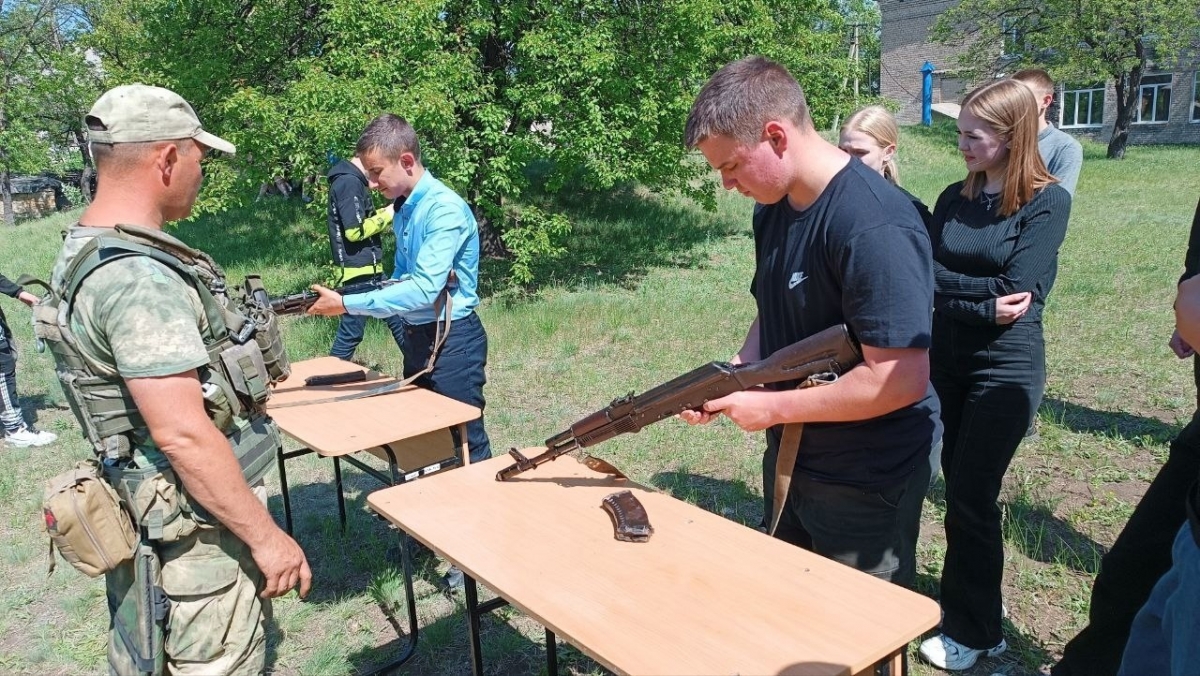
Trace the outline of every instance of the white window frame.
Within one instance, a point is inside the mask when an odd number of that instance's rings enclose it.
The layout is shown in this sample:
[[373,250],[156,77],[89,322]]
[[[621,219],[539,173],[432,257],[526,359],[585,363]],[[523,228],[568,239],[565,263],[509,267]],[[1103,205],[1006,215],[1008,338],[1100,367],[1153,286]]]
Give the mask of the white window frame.
[[1021,50],[1020,44],[1023,40],[1023,35],[1019,28],[1019,24],[1014,20],[1006,18],[1001,18],[1001,42],[1000,47],[1001,57],[1012,57],[1020,54]]
[[[1169,73],[1157,73],[1143,76],[1142,82],[1139,86],[1138,103],[1133,124],[1168,124],[1170,117],[1170,102],[1168,101],[1165,119],[1160,120],[1154,119],[1158,111],[1157,107],[1159,95],[1158,91],[1164,88],[1171,92],[1173,80],[1173,75]],[[1154,103],[1151,119],[1143,120],[1141,102],[1149,89]],[[1146,78],[1161,78],[1166,76],[1167,82],[1154,82],[1146,84]],[[1167,96],[1172,97],[1173,92]]]
[[[1093,86],[1079,86],[1069,89],[1064,85],[1061,90],[1058,98],[1059,106],[1059,128],[1097,128],[1103,126],[1104,105],[1106,94],[1106,87],[1104,82]],[[1074,118],[1078,123],[1080,108],[1079,101],[1086,94],[1089,103],[1085,109],[1087,111],[1088,123],[1082,124],[1065,124],[1066,94],[1075,94],[1075,101]],[[1091,107],[1094,97],[1098,94],[1102,103],[1099,120],[1091,120]]]
[[1193,84],[1193,96],[1191,106],[1190,123],[1200,123],[1200,69],[1194,73]]

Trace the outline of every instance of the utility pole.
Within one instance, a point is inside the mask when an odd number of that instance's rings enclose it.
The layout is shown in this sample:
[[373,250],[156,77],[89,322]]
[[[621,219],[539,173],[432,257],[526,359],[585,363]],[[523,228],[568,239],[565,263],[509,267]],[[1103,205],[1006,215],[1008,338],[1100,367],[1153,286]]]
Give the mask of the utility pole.
[[[860,28],[865,25],[860,23],[851,24],[852,34],[848,56],[853,65],[854,74],[853,77],[854,81],[853,85],[854,101],[857,108],[859,97],[860,82],[859,73],[860,60],[859,53]],[[840,122],[840,115],[834,115],[831,131],[838,131]],[[845,91],[849,83],[849,77],[844,77],[840,92]]]

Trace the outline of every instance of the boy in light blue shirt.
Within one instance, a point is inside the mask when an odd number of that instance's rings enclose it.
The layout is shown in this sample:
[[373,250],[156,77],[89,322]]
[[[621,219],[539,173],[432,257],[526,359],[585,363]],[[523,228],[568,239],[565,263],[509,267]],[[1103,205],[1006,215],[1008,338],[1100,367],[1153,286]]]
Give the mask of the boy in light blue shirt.
[[[387,199],[406,198],[394,218],[396,250],[392,284],[371,293],[342,296],[324,287],[314,286],[321,298],[308,310],[309,314],[333,316],[345,313],[385,318],[398,315],[405,324],[404,374],[406,378],[422,370],[429,359],[440,318],[435,302],[441,291],[449,286],[452,310],[451,327],[431,372],[417,379],[416,384],[483,410],[488,335],[475,311],[478,301],[479,234],[476,219],[465,201],[423,167],[416,133],[404,118],[385,113],[370,122],[358,140],[355,153],[362,162],[370,187],[381,192]],[[479,462],[492,456],[482,416],[466,425],[471,462]]]

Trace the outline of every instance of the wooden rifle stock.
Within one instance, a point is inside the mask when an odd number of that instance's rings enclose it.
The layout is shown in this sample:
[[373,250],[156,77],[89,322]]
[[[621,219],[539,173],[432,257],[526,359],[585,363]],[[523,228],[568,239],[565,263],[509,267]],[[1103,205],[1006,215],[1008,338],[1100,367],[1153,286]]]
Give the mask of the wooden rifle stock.
[[831,327],[780,350],[760,361],[735,365],[724,362],[712,362],[636,396],[632,393],[614,400],[609,406],[580,420],[564,431],[546,440],[547,451],[531,458],[526,457],[514,448],[509,453],[517,462],[497,473],[497,481],[503,481],[578,448],[586,448],[624,433],[634,433],[649,425],[687,410],[698,410],[708,401],[761,385],[814,378],[839,376],[862,361],[860,348],[845,324]]

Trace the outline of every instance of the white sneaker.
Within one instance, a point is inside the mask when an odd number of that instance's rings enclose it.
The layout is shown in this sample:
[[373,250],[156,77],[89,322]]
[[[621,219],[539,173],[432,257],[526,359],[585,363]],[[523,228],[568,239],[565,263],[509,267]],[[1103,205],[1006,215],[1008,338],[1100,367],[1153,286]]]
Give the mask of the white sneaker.
[[961,670],[969,668],[975,664],[980,657],[995,657],[1007,651],[1007,643],[1003,640],[992,649],[973,649],[962,645],[942,633],[923,642],[919,648],[919,655],[933,665],[940,668],[950,670]]
[[39,431],[35,431],[27,427],[14,432],[10,432],[5,435],[4,439],[7,444],[16,447],[33,447],[44,446],[52,443],[57,440],[57,435],[49,432]]

